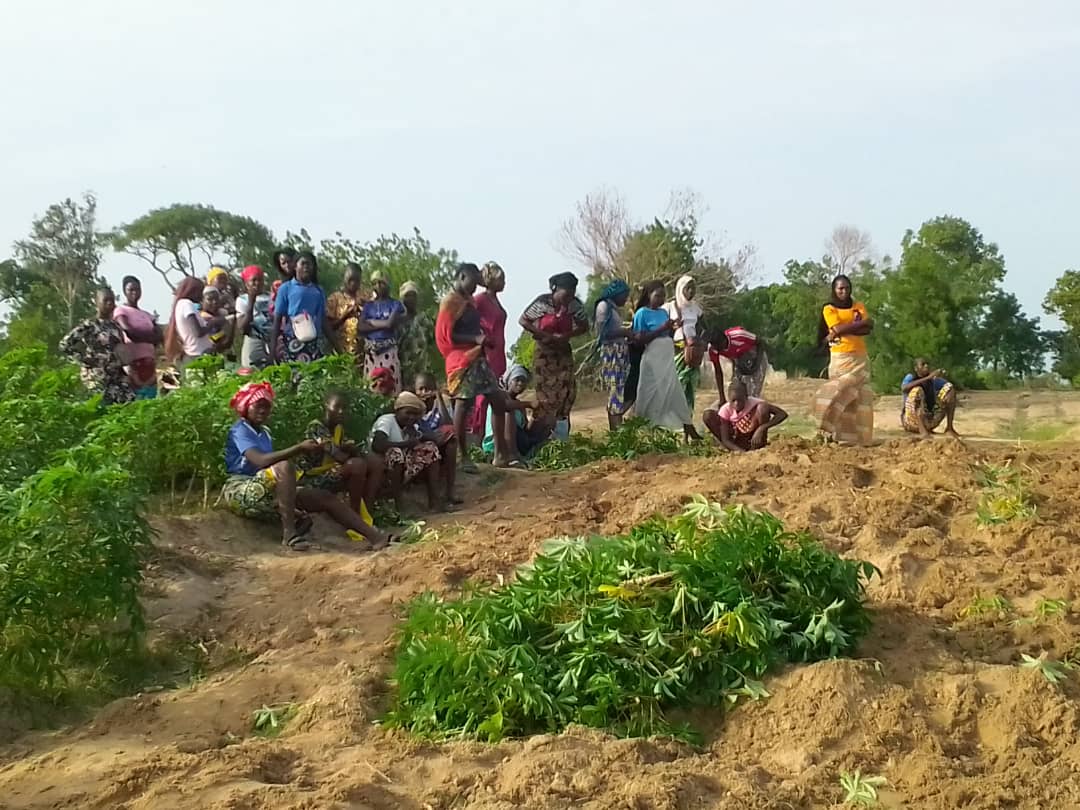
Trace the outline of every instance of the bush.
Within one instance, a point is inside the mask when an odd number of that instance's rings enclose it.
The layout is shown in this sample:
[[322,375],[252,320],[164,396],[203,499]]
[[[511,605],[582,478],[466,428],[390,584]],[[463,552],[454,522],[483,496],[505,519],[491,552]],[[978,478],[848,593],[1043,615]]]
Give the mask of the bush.
[[532,468],[542,470],[567,470],[607,458],[630,460],[644,455],[681,453],[706,455],[714,451],[710,443],[690,446],[682,444],[678,435],[666,429],[656,426],[642,418],[633,418],[626,421],[616,430],[597,435],[588,433],[573,433],[564,441],[552,441],[542,447],[532,462]]
[[504,589],[480,589],[465,598],[447,601],[428,593],[415,601],[401,630],[394,679],[397,694],[387,723],[427,737],[467,735],[494,741],[506,736],[556,732],[575,722],[633,736],[657,734],[693,735],[667,720],[669,709],[699,705],[719,706],[740,695],[756,697],[766,694],[758,679],[779,662],[805,662],[848,654],[871,626],[863,604],[865,582],[877,570],[869,563],[845,560],[823,549],[810,535],[787,533],[778,519],[737,507],[724,509],[699,497],[675,520],[653,519],[621,537],[554,541]]

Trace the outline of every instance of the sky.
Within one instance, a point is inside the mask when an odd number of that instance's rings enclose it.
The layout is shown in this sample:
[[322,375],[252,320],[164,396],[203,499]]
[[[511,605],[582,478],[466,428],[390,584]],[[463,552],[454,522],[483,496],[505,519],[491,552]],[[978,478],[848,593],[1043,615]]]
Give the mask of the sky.
[[[470,261],[498,260],[507,271],[510,321],[568,262],[555,247],[559,227],[584,195],[602,186],[618,190],[642,221],[662,211],[672,189],[693,188],[709,206],[702,225],[731,244],[757,246],[760,282],[777,279],[787,258],[819,258],[833,226],[848,222],[870,232],[879,252],[897,256],[904,231],[940,214],[971,220],[1006,256],[1007,286],[1033,315],[1056,277],[1080,261],[1075,231],[1080,209],[1080,6],[1074,2],[804,2],[488,0],[366,2],[231,0],[148,3],[143,0],[3,0],[0,6],[0,91],[0,257],[50,203],[91,189],[98,197],[100,225],[110,227],[172,202],[203,203],[255,217],[278,234],[305,227],[318,238],[340,231],[360,241],[417,227],[436,245],[453,248]],[[147,308],[167,312],[167,290],[139,260],[107,253],[102,270],[112,283],[133,270],[144,279]]]

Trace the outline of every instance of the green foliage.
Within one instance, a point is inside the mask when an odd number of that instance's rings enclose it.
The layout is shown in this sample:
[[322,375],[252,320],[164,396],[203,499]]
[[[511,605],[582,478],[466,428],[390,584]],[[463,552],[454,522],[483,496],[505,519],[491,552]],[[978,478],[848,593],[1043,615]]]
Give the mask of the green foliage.
[[519,364],[531,370],[534,368],[535,352],[536,344],[532,336],[523,331],[518,338],[511,346],[509,350],[510,359],[515,363]]
[[252,218],[217,209],[207,205],[178,203],[167,207],[155,209],[113,231],[108,236],[114,250],[139,257],[158,273],[173,290],[185,276],[203,276],[213,264],[221,264],[229,269],[248,264],[268,265],[274,248],[274,237],[270,230]]
[[387,723],[427,737],[466,735],[488,740],[562,730],[569,722],[610,729],[625,735],[693,734],[669,721],[666,712],[677,707],[723,704],[741,697],[765,696],[760,678],[779,663],[813,661],[849,653],[871,625],[863,604],[865,582],[876,570],[868,563],[844,560],[825,550],[809,535],[787,533],[777,518],[736,507],[726,509],[699,497],[676,519],[655,518],[616,538],[563,539],[549,542],[532,564],[519,569],[515,583],[500,589],[480,588],[461,599],[446,601],[430,593],[415,600],[401,631],[395,672],[396,696]]
[[1022,654],[1021,668],[1035,670],[1053,685],[1058,686],[1068,678],[1072,665],[1065,662],[1060,662],[1049,659],[1047,653],[1043,652],[1036,658],[1026,654]]
[[877,788],[888,784],[884,777],[864,775],[858,770],[853,773],[842,771],[840,778],[840,784],[845,792],[844,804],[866,807],[876,806],[878,799]]
[[1008,465],[998,466],[988,464],[979,468],[978,477],[982,489],[976,510],[978,522],[985,526],[999,525],[1019,519],[1029,519],[1035,515],[1036,508],[1030,493],[1030,485],[1022,473]]
[[998,291],[989,299],[984,316],[974,335],[978,356],[995,374],[1002,373],[1006,380],[1031,376],[1042,369],[1047,345],[1037,319],[1025,316],[1014,294]]
[[267,738],[273,738],[279,736],[284,730],[288,723],[296,714],[299,707],[292,703],[284,703],[270,706],[264,705],[252,714],[252,728],[256,735]]
[[1003,596],[997,595],[985,597],[980,594],[976,594],[969,603],[958,614],[961,619],[973,619],[990,618],[1002,622],[1015,613],[1015,609],[1011,602]]
[[668,430],[656,426],[641,418],[627,419],[618,429],[597,435],[590,433],[572,433],[565,441],[552,441],[542,447],[531,463],[532,468],[540,470],[564,470],[582,466],[606,458],[628,460],[651,454],[668,454],[681,452],[706,453],[711,451],[710,445],[686,446],[680,440],[680,436]]
[[1054,286],[1047,294],[1044,301],[1044,309],[1049,314],[1055,315],[1065,323],[1069,331],[1075,334],[1080,334],[1080,271],[1074,270],[1066,270],[1057,280]]

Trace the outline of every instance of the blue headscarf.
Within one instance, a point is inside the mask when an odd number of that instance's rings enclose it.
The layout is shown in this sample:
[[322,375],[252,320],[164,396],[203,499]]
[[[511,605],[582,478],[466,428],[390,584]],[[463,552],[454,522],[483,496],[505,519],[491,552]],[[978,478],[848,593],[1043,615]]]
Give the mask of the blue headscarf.
[[531,378],[531,374],[529,370],[522,365],[516,363],[511,365],[502,378],[503,385],[508,388],[510,384],[516,379],[522,379],[528,382]]
[[630,287],[626,281],[620,278],[613,278],[602,290],[594,308],[594,321],[596,307],[600,302],[605,301],[612,305],[608,312],[605,322],[598,328],[596,340],[585,362],[599,355],[607,332],[613,319],[616,317],[614,303],[614,299],[630,293]]

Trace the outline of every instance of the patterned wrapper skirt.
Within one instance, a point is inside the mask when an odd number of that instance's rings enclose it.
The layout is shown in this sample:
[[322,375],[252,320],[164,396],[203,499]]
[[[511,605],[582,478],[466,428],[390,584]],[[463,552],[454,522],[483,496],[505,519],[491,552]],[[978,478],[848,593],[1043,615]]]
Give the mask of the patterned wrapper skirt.
[[679,382],[688,405],[693,413],[696,389],[700,381],[700,365],[692,368],[686,361],[685,354],[686,343],[678,340],[675,344],[675,367]]
[[320,359],[325,356],[320,338],[305,343],[293,338],[284,341],[284,355],[286,362],[299,363],[308,363]]
[[[926,393],[920,385],[908,392],[904,400],[904,406],[901,417],[901,426],[906,432],[919,433],[921,416],[926,410]],[[925,422],[927,429],[932,431],[939,426],[946,416],[946,403],[955,387],[950,383],[946,383],[936,394],[935,398],[934,409],[927,414],[928,418]]]
[[275,477],[270,467],[257,472],[254,476],[230,475],[223,486],[222,498],[228,508],[236,514],[243,517],[260,520],[272,520],[278,518],[275,490]]
[[568,345],[552,346],[538,343],[535,350],[534,361],[534,384],[536,395],[536,407],[533,413],[534,420],[541,423],[548,423],[568,419],[576,398],[577,389],[572,349]]
[[631,365],[630,348],[629,344],[624,341],[615,341],[602,344],[600,355],[601,360],[600,371],[601,382],[604,390],[608,393],[607,412],[616,415],[621,415],[627,410],[628,404],[626,400],[626,384]]
[[386,466],[391,469],[404,466],[404,482],[410,482],[432,465],[439,462],[441,458],[441,453],[434,442],[425,441],[410,449],[395,447],[387,449],[385,456]]
[[395,394],[402,390],[402,369],[399,356],[399,348],[396,340],[374,340],[368,339],[364,345],[364,372],[366,377],[370,378],[371,373],[376,369],[383,368],[390,370],[394,376],[395,384]]
[[447,389],[450,397],[456,400],[470,401],[479,396],[489,396],[499,389],[499,383],[483,355],[479,355],[469,366],[450,373],[447,380]]
[[874,422],[874,396],[869,386],[870,374],[867,354],[845,353],[832,353],[829,368],[829,381],[816,392],[814,400],[814,415],[819,421],[819,428],[822,433],[838,442],[866,446],[872,443]]

